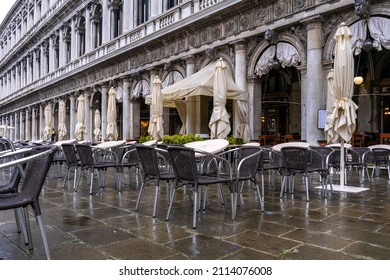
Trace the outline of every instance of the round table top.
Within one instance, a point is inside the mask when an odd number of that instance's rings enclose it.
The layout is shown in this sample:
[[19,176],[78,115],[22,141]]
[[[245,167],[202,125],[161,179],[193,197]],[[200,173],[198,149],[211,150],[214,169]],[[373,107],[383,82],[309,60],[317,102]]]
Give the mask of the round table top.
[[157,143],[157,141],[155,140],[152,140],[144,142],[142,144],[147,146],[151,146]]
[[252,146],[259,147],[260,145],[260,143],[258,142],[248,142],[250,143],[245,143],[241,146]]
[[69,139],[71,140],[63,140],[55,142],[54,145],[59,146],[63,145],[62,144],[74,143],[78,140],[74,139]]
[[108,141],[100,143],[94,146],[93,147],[93,148],[97,148],[106,149],[120,146],[126,143],[126,141],[122,140],[118,140],[120,141]]
[[[325,146],[328,147],[332,147],[330,148],[334,147],[337,148],[341,147],[341,143],[336,143],[334,144],[330,144]],[[344,147],[347,148],[351,148],[352,146],[352,145],[348,143],[344,143]]]
[[184,144],[185,147],[188,147],[196,149],[202,151],[213,154],[218,153],[222,151],[229,146],[229,142],[227,140],[223,139],[210,139],[212,140],[195,141]]
[[384,144],[375,144],[377,145],[372,145],[367,147],[372,150],[372,149],[376,148],[385,149],[389,149],[390,151],[390,145]]
[[276,151],[280,152],[282,147],[298,147],[309,148],[310,144],[305,142],[285,142],[287,143],[283,143],[277,144],[273,146],[272,147],[273,150]]

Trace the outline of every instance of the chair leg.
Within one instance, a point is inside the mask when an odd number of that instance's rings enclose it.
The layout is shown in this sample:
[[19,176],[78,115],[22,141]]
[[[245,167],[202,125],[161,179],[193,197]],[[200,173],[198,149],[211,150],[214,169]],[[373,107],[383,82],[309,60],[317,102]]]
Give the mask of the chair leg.
[[262,183],[262,193],[260,193],[259,187],[257,183],[255,186],[256,190],[260,205],[261,211],[264,212],[264,206],[263,197],[262,199],[263,194],[262,194],[264,191],[264,186]]
[[305,176],[306,193],[306,201],[309,202],[309,181],[308,176]]
[[233,191],[232,193],[231,191],[231,207],[232,217],[232,221],[235,221],[236,217],[237,209],[237,201],[238,197],[237,192]]
[[70,169],[68,168],[66,173],[64,177],[62,188],[63,190],[65,187],[66,182],[69,178],[69,175]]
[[23,207],[21,210],[22,215],[24,220],[24,222],[26,229],[28,244],[29,251],[33,249],[33,244],[31,230],[30,223],[28,215],[28,211],[27,207]]
[[176,192],[176,188],[174,187],[172,191],[172,193],[170,201],[171,202],[168,208],[166,219],[166,221],[169,221],[170,216],[171,212],[174,199]]
[[198,191],[196,188],[194,191],[194,199],[193,216],[193,229],[196,229],[197,225],[197,218],[198,202]]
[[82,170],[77,168],[78,169],[75,169],[74,185],[74,191],[77,192],[81,177]]
[[43,244],[47,259],[50,260],[51,258],[49,248],[45,231],[44,226],[41,215],[37,215],[36,218],[40,231]]
[[159,189],[159,182],[157,181],[155,181],[155,189],[154,204],[152,217],[155,218],[156,216],[156,212],[157,204]]
[[24,235],[23,236],[25,242],[25,245],[28,245],[29,242],[27,230],[25,222],[25,218],[23,214],[23,210],[22,208],[18,208],[13,212],[15,212],[15,216],[17,227],[18,232],[20,232]]
[[94,171],[93,169],[89,171],[90,183],[90,195],[92,195],[93,191],[92,193],[93,189],[93,183]]
[[144,187],[144,182],[142,182],[139,192],[136,204],[135,211],[138,211],[141,198],[143,193]]

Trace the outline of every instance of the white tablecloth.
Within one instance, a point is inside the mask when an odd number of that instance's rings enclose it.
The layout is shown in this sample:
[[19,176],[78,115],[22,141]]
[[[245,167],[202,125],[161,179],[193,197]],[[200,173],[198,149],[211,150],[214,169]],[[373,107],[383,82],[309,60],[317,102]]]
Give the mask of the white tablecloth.
[[220,152],[224,150],[224,149],[228,147],[229,143],[227,140],[223,139],[210,139],[212,140],[196,141],[184,144],[185,147],[189,147],[198,150],[206,152],[215,154]]

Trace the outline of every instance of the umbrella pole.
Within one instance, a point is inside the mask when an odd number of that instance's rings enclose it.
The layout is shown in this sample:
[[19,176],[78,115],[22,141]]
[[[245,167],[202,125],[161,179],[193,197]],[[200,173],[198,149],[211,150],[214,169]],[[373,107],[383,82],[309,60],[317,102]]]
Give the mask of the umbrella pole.
[[342,138],[341,142],[340,153],[340,186],[343,187],[345,186],[344,178],[345,174],[344,175],[345,165],[344,148],[344,141]]

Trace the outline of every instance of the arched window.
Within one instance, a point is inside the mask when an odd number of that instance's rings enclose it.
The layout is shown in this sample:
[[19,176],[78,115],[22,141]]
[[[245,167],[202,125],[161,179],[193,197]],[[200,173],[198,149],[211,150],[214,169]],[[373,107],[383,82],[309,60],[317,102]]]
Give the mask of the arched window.
[[96,6],[91,13],[92,18],[91,18],[93,25],[93,32],[92,37],[93,35],[93,42],[92,40],[93,46],[93,48],[97,48],[97,47],[101,46],[102,42],[103,22],[102,11],[102,7],[99,3],[99,5],[96,5]]
[[167,9],[173,8],[174,6],[178,5],[178,0],[166,0],[167,4]]
[[79,20],[77,28],[78,44],[78,56],[80,56],[84,55],[85,51],[85,18],[83,17],[82,16]]
[[69,63],[71,59],[71,28],[69,27],[67,27],[64,31],[65,50],[66,53],[65,58],[65,64]]
[[149,0],[138,0],[138,5],[139,3],[138,10],[138,24],[142,24],[149,20]]
[[120,4],[117,9],[114,10],[114,15],[113,13],[114,19],[114,32],[113,37],[115,38],[122,34],[123,30],[123,6],[124,5]]

